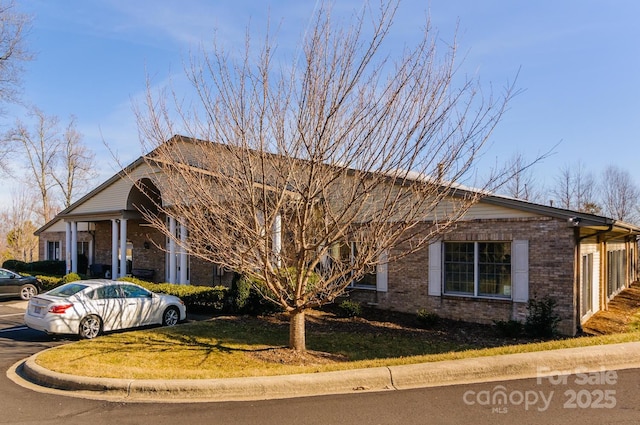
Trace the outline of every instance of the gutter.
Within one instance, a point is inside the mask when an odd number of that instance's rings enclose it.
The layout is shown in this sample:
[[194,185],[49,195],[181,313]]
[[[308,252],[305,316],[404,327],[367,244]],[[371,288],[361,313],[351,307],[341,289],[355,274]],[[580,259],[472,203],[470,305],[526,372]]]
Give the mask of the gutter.
[[609,232],[613,229],[614,225],[614,223],[613,222],[609,223],[609,224],[607,229],[596,231],[595,233],[587,235],[577,237],[577,242],[579,243],[585,239],[592,237],[596,237]]

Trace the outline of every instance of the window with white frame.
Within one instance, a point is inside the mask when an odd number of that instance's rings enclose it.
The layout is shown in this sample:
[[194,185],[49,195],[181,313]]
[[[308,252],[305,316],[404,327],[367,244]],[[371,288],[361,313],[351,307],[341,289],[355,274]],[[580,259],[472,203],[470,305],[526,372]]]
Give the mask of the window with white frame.
[[46,259],[49,260],[60,260],[60,241],[47,241],[47,255]]
[[611,297],[625,286],[626,272],[626,250],[615,250],[613,251],[608,251],[607,253],[608,271],[607,269],[608,296]]
[[594,253],[590,253],[582,256],[582,274],[581,278],[582,282],[581,307],[581,313],[583,316],[592,311],[592,305],[593,291],[592,293],[593,283]]
[[[351,242],[347,244],[346,243],[334,245],[330,251],[330,256],[332,261],[339,261],[345,264],[351,264],[358,253],[358,247],[356,242]],[[366,271],[364,276],[358,280],[353,280],[350,284],[351,287],[365,289],[378,289],[378,278],[379,270],[375,265],[371,265]]]
[[445,294],[459,295],[479,297],[492,297],[510,299],[512,294],[511,242],[443,242],[443,271],[444,283],[443,288]]

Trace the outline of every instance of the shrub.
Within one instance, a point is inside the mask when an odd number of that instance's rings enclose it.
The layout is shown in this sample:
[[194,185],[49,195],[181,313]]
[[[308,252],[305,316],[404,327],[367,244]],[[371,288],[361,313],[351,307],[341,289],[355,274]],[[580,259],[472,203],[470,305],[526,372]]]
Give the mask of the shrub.
[[225,311],[226,301],[228,294],[228,288],[220,286],[213,287],[190,285],[183,285],[164,283],[151,283],[137,278],[129,277],[124,277],[117,279],[120,281],[128,281],[139,285],[153,292],[177,296],[184,302],[188,312],[198,312],[221,313]]
[[81,280],[82,279],[80,275],[76,273],[69,273],[62,277],[60,284],[63,284]]
[[42,288],[44,292],[48,291],[62,284],[62,279],[59,277],[43,275],[36,275],[36,277],[42,284]]
[[23,261],[12,259],[3,262],[2,267],[16,272],[18,273],[22,272],[27,271],[28,267],[28,263],[27,263]]
[[39,261],[33,262],[27,264],[27,271],[32,272],[38,272],[42,274],[51,275],[63,276],[66,271],[66,265],[65,261],[53,260],[47,260],[43,261]]
[[7,260],[1,266],[19,273],[23,272],[27,272],[31,274],[38,272],[45,275],[54,275],[61,276],[65,274],[66,269],[66,265],[65,261],[54,260],[38,261],[28,263],[18,260],[13,259]]
[[347,299],[342,301],[338,305],[338,311],[337,313],[339,317],[344,317],[344,318],[361,316],[363,311],[362,306],[360,303]]
[[247,304],[250,302],[252,283],[248,277],[240,275],[236,275],[233,279],[231,289],[229,293],[229,300],[230,308],[233,312],[242,313],[247,308]]
[[417,313],[416,319],[420,327],[427,329],[432,327],[436,325],[439,321],[440,317],[436,313],[428,311],[427,309],[420,309]]
[[555,299],[549,296],[546,296],[540,299],[533,298],[528,301],[527,308],[528,312],[524,327],[525,332],[532,337],[551,338],[556,334],[558,322],[561,320],[555,309],[557,303]]
[[236,314],[245,314],[255,316],[272,314],[283,310],[281,306],[265,298],[265,294],[267,294],[268,290],[263,281],[251,277],[238,275],[232,283],[232,287],[229,296],[229,302],[230,310]]
[[523,331],[523,325],[520,321],[514,320],[508,320],[504,321],[500,320],[498,321],[494,321],[494,325],[495,325],[500,335],[507,338],[516,338],[521,336]]

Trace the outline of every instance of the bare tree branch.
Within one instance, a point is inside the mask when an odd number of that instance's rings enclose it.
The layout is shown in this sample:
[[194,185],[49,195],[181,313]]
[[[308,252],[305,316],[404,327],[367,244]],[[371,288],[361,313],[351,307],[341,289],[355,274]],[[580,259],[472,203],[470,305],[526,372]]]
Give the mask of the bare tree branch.
[[32,59],[32,55],[26,48],[25,38],[30,28],[31,21],[31,17],[25,14],[19,12],[14,0],[4,1],[0,1],[0,102],[13,101],[17,100],[18,89],[20,84],[23,71],[23,63]]
[[640,188],[632,181],[631,176],[628,171],[623,170],[616,166],[610,165],[604,171],[602,175],[601,190],[603,205],[605,213],[610,217],[619,220],[631,223],[638,223],[640,219],[638,212],[638,208],[640,197]]
[[[17,11],[16,1],[11,1],[0,0],[0,116],[4,114],[3,104],[17,101],[23,72],[23,62],[33,59],[26,47],[26,36],[30,27],[31,17]],[[13,152],[13,144],[3,137],[0,141],[0,171],[9,174],[11,170],[7,163]]]
[[4,229],[6,229],[6,234],[2,250],[2,260],[13,259],[29,262],[37,259],[38,251],[38,239],[34,234],[36,227],[34,221],[34,209],[35,205],[33,196],[24,188],[12,190],[11,202],[0,215],[0,221]]
[[[193,109],[185,108],[177,94],[148,95],[146,107],[137,109],[142,144],[151,153],[145,157],[163,199],[155,205],[160,214],[145,212],[146,221],[179,244],[183,243],[166,225],[165,215],[174,216],[190,230],[185,248],[191,255],[263,281],[263,295],[282,306],[291,316],[290,346],[304,351],[304,311],[332,301],[353,282],[361,280],[381,266],[422,248],[453,226],[484,193],[504,183],[507,173],[492,174],[479,191],[467,191],[460,185],[473,171],[478,156],[514,93],[511,85],[498,97],[483,93],[477,81],[467,80],[457,87],[452,86],[456,68],[454,44],[443,54],[438,53],[437,37],[427,23],[423,39],[396,58],[384,56],[383,42],[390,32],[397,2],[381,2],[379,10],[365,9],[348,29],[333,26],[328,8],[320,7],[311,30],[302,42],[303,59],[288,68],[275,61],[276,46],[268,35],[256,57],[248,37],[244,56],[237,61],[217,45],[187,70],[198,101]],[[171,137],[177,128],[189,138]],[[149,190],[132,175],[142,191]]]
[[551,190],[551,194],[554,198],[558,207],[585,212],[597,213],[599,209],[597,198],[595,179],[593,173],[588,171],[583,163],[579,161],[572,166],[567,165],[561,168],[558,176],[556,176],[555,183]]
[[58,156],[58,165],[51,176],[62,192],[64,207],[69,207],[78,193],[89,186],[92,178],[96,176],[96,172],[94,168],[94,161],[95,155],[82,141],[82,134],[78,132],[75,126],[75,117],[72,116],[63,135]]
[[55,167],[61,144],[59,133],[59,119],[55,116],[48,116],[40,109],[33,107],[29,115],[34,121],[32,129],[20,120],[16,121],[15,129],[11,130],[7,138],[18,146],[20,151],[26,158],[27,162],[26,177],[25,181],[27,185],[35,187],[39,196],[39,224],[43,224],[51,220],[57,211],[54,197],[52,193],[52,188],[55,184],[53,177]]

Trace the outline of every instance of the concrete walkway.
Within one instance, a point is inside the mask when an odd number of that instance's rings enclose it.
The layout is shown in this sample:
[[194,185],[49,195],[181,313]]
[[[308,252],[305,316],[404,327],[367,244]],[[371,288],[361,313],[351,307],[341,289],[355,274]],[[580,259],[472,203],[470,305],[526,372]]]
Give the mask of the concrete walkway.
[[640,342],[627,343],[536,352],[409,365],[319,373],[261,377],[199,380],[140,380],[91,378],[58,373],[46,369],[36,364],[37,354],[15,365],[7,374],[16,383],[41,391],[61,393],[70,396],[129,401],[236,401],[274,399],[333,394],[349,394],[367,391],[387,391],[426,387],[497,381],[536,377],[632,368],[640,368]]

